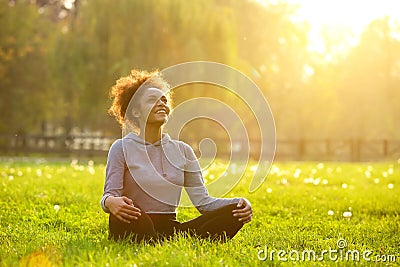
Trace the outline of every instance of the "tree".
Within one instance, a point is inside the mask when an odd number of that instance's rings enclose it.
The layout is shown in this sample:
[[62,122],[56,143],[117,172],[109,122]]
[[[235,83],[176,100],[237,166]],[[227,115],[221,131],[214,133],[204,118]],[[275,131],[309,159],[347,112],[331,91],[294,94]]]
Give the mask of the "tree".
[[39,130],[44,119],[50,116],[49,112],[51,105],[51,93],[46,85],[48,79],[47,72],[46,55],[48,48],[45,41],[51,36],[53,27],[49,25],[47,20],[38,13],[37,7],[31,4],[23,2],[10,6],[0,5],[0,22],[2,26],[2,30],[0,33],[0,101],[0,113],[1,111],[0,128],[0,132],[15,132],[26,131],[29,129]]
[[341,103],[342,109],[341,118],[343,122],[343,127],[348,130],[344,135],[349,137],[370,139],[383,137],[388,138],[397,138],[399,133],[398,122],[399,117],[394,114],[400,114],[398,106],[400,99],[400,93],[398,89],[400,82],[400,40],[394,37],[400,33],[399,25],[390,21],[388,17],[383,17],[372,22],[365,30],[361,37],[359,45],[352,50],[342,67],[341,82],[339,89],[340,94],[344,96]]

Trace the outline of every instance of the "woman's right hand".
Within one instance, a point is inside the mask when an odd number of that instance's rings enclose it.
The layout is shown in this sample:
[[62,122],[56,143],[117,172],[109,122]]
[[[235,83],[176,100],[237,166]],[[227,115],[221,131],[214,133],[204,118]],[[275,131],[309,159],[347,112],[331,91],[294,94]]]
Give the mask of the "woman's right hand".
[[131,223],[131,221],[136,220],[141,216],[141,210],[133,205],[133,201],[125,196],[119,197],[108,196],[105,202],[105,206],[109,209],[112,214],[120,220],[126,223]]

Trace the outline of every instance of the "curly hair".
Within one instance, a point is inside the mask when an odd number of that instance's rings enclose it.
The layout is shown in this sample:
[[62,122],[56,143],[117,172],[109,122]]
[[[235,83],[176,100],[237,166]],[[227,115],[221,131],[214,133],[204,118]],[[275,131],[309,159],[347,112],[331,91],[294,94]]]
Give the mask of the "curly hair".
[[[110,97],[113,101],[111,106],[108,111],[110,115],[114,116],[118,123],[123,126],[124,122],[125,114],[132,97],[135,93],[142,85],[146,88],[155,87],[167,92],[170,87],[167,81],[162,78],[161,73],[157,70],[150,72],[142,70],[132,69],[129,75],[125,76],[119,78],[116,82],[111,88],[109,93]],[[136,118],[132,118],[135,125],[139,126]],[[143,93],[143,90],[138,91]]]

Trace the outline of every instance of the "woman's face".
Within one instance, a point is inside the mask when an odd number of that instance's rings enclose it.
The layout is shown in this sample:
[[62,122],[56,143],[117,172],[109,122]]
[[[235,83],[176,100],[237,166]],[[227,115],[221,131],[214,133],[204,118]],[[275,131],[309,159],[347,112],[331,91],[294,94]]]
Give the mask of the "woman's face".
[[136,112],[138,118],[141,126],[145,123],[150,124],[155,124],[160,126],[167,122],[169,114],[171,109],[168,100],[167,96],[163,92],[163,91],[157,88],[148,88],[144,90],[143,94],[140,99],[139,104],[139,108]]

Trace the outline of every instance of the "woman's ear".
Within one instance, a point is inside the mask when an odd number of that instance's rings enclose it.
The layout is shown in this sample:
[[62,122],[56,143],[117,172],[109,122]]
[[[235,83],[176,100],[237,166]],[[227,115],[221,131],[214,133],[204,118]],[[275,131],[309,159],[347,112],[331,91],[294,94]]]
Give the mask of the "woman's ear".
[[140,116],[140,112],[138,110],[134,109],[132,109],[132,116],[136,118],[139,118]]

